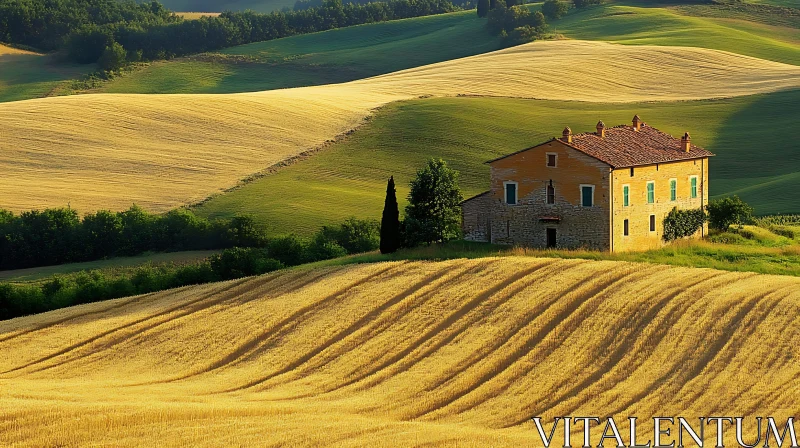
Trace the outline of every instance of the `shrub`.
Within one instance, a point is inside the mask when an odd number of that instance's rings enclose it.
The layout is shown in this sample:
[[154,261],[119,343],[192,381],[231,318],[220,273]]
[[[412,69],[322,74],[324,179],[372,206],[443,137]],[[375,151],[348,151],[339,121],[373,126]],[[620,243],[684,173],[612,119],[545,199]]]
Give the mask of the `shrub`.
[[735,195],[710,202],[707,207],[710,226],[715,229],[722,231],[726,231],[731,225],[736,225],[741,226],[751,222],[753,210],[750,206]]
[[558,19],[565,15],[568,12],[569,6],[565,1],[555,0],[546,0],[543,4],[541,10],[545,17],[549,19]]
[[123,67],[126,63],[127,53],[123,46],[116,42],[112,42],[109,46],[107,46],[98,60],[98,64],[101,69],[105,71],[117,71]]
[[546,27],[546,21],[544,15],[538,11],[531,13],[529,9],[523,6],[514,6],[507,9],[502,2],[498,2],[498,7],[488,13],[487,27],[492,34],[503,36],[507,43],[513,42],[507,39],[518,28],[523,28],[516,32],[516,38],[528,42],[540,37],[543,34]]
[[664,241],[671,241],[693,235],[701,228],[708,218],[703,209],[685,210],[679,210],[675,206],[665,218],[663,223],[664,227],[663,237]]
[[266,273],[283,268],[283,264],[277,260],[270,258],[267,249],[259,248],[237,248],[225,249],[221,254],[210,257],[210,266],[214,273],[223,279],[231,279]]
[[461,220],[460,205],[462,197],[458,183],[458,172],[449,168],[444,160],[430,159],[422,169],[418,170],[415,179],[411,181],[406,210],[405,228],[406,238],[412,238],[417,243],[443,242],[460,237],[461,229]]

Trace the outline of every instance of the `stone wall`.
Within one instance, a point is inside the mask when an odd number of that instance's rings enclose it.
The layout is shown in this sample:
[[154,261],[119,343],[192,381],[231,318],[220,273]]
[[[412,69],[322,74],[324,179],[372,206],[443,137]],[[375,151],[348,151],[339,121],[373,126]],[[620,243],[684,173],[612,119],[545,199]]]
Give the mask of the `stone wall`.
[[[489,240],[494,243],[539,247],[546,247],[547,228],[556,229],[557,248],[584,248],[602,250],[610,250],[609,166],[566,145],[556,139],[538,146],[491,163],[491,191],[487,196],[491,211],[489,226],[491,230]],[[505,182],[518,182],[518,205],[505,204],[504,186]],[[591,208],[581,206],[581,184],[594,185],[594,204]],[[551,181],[555,189],[555,204],[546,205],[546,190]],[[548,152],[557,154],[557,167],[547,167],[546,160]],[[559,218],[559,220],[546,220],[542,218]]]
[[489,242],[491,237],[490,235],[489,216],[491,205],[491,198],[488,191],[466,200],[462,204],[462,229],[465,240],[483,242]]

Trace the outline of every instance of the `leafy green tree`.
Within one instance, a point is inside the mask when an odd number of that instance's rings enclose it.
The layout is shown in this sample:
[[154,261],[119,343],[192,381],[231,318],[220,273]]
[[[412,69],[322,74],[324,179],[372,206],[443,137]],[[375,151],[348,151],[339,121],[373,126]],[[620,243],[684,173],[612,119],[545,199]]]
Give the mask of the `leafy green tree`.
[[261,247],[265,246],[267,242],[266,233],[262,226],[257,224],[253,216],[249,215],[237,215],[228,223],[226,233],[226,238],[231,246],[240,247]]
[[97,63],[101,69],[107,71],[116,71],[122,68],[126,64],[127,53],[123,46],[116,42],[112,42],[109,46],[106,47]]
[[490,0],[478,0],[477,7],[477,13],[478,17],[483,18],[487,17],[490,7]]
[[544,16],[549,19],[558,19],[565,15],[568,12],[569,6],[567,2],[559,0],[546,0],[543,4],[541,10]]
[[98,259],[114,255],[118,252],[123,227],[121,215],[107,211],[102,210],[95,213],[84,216],[82,224],[84,247],[90,259]]
[[735,195],[712,201],[707,205],[707,209],[709,217],[709,223],[711,227],[718,230],[725,231],[732,225],[736,225],[740,226],[748,223],[752,221],[753,208]]
[[387,183],[387,187],[380,231],[380,250],[383,254],[396,252],[400,248],[401,242],[399,212],[399,207],[397,201],[395,184],[392,175]]
[[405,229],[407,237],[411,242],[424,243],[443,242],[460,237],[461,231],[461,220],[460,205],[462,197],[458,183],[458,172],[449,168],[444,160],[430,159],[425,166],[416,173],[416,177],[410,184],[409,203],[405,210]]
[[675,206],[665,218],[663,222],[664,228],[663,239],[668,242],[693,235],[699,230],[708,219],[708,216],[702,208],[685,210],[679,210]]

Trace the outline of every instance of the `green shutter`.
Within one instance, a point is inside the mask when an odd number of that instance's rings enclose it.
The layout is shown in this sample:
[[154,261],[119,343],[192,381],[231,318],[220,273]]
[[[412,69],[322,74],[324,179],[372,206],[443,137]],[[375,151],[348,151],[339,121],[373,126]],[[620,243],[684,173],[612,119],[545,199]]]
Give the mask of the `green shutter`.
[[629,186],[624,186],[623,189],[623,202],[626,207],[630,205],[629,200]]
[[675,180],[671,180],[670,183],[670,197],[671,201],[676,201],[677,193],[677,181]]
[[647,199],[648,203],[654,203],[654,183],[650,182],[648,183],[647,184]]
[[691,197],[693,198],[697,198],[697,179],[696,177],[692,177],[691,180]]

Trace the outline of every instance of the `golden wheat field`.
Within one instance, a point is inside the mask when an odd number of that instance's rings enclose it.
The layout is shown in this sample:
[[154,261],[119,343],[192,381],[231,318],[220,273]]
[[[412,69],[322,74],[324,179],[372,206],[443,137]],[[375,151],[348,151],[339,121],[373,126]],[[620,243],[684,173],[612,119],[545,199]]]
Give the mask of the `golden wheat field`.
[[133,202],[151,210],[161,211],[206,198],[282,160],[318,146],[360,125],[373,109],[392,101],[427,95],[483,95],[600,102],[669,101],[738,96],[800,87],[800,67],[712,50],[680,47],[631,46],[581,41],[538,42],[495,52],[343,84],[228,95],[127,95],[99,94],[39,99],[0,104],[0,171],[0,207],[16,211],[68,204],[82,211],[126,208]]
[[394,262],[282,271],[258,277],[180,289],[75,307],[0,323],[0,444],[23,446],[245,446],[325,445],[342,446],[541,446],[530,417],[579,416],[673,416],[737,415],[786,417],[797,414],[800,400],[798,355],[800,284],[799,278],[618,262],[511,257],[437,262]]
[[33,52],[16,48],[0,44],[0,55],[13,54],[38,54]]

